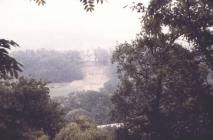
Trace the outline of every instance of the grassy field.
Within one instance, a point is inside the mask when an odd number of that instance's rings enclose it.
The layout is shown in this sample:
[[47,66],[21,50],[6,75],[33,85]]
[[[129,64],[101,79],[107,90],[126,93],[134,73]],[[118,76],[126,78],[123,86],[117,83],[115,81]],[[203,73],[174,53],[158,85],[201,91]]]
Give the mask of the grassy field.
[[99,89],[103,87],[104,83],[108,80],[106,73],[107,66],[99,65],[92,63],[88,63],[84,64],[83,68],[85,76],[83,80],[77,80],[70,83],[52,83],[48,85],[50,89],[50,96],[54,97],[59,96],[67,96],[70,92],[77,91],[90,90],[99,91]]

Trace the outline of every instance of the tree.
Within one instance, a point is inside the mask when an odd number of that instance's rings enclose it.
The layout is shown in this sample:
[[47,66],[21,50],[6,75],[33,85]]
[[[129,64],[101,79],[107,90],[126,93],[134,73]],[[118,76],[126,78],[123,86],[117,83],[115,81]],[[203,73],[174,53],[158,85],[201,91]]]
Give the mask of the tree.
[[213,112],[209,109],[213,103],[212,87],[207,83],[206,78],[207,72],[199,65],[191,52],[176,43],[167,42],[167,36],[160,34],[156,37],[144,37],[137,40],[130,44],[126,43],[119,45],[113,56],[114,61],[118,64],[118,71],[120,75],[121,85],[113,97],[112,100],[115,106],[114,117],[118,121],[122,121],[129,130],[129,134],[133,136],[132,139],[157,140],[173,139],[178,140],[184,139],[189,140],[194,139],[192,140],[213,139],[213,119],[212,121]]
[[110,56],[109,52],[105,49],[99,48],[95,49],[94,52],[95,62],[97,62],[99,64],[104,65],[108,65],[109,64]]
[[142,3],[138,3],[135,7],[139,11],[144,13],[142,20],[143,27],[143,31],[147,34],[157,34],[163,30],[166,26],[168,30],[166,34],[169,38],[167,40],[171,42],[171,43],[176,42],[181,39],[184,39],[184,43],[189,47],[193,47],[191,49],[196,56],[199,57],[201,62],[207,64],[213,70],[213,47],[212,49],[213,41],[213,4],[212,0],[161,0],[157,1],[155,0],[151,0],[149,7],[145,8]]
[[21,78],[15,82],[9,81],[2,81],[0,84],[0,137],[5,140],[14,140],[12,139],[21,140],[29,140],[33,135],[40,131],[42,131],[52,139],[64,124],[64,114],[63,110],[59,104],[51,100],[49,96],[49,89],[47,88],[45,83],[31,79]]
[[213,68],[213,52],[212,44],[213,36],[212,32],[213,22],[213,5],[211,0],[158,0],[160,1],[152,0],[146,8],[142,3],[138,3],[132,8],[137,10],[143,14],[141,22],[142,30],[139,36],[132,44],[126,43],[119,45],[113,56],[114,61],[118,64],[118,71],[121,82],[119,89],[112,99],[115,106],[114,114],[118,119],[123,121],[129,129],[129,133],[133,135],[135,139],[156,140],[171,139],[179,140],[183,139],[192,140],[212,139],[213,125],[213,113],[210,109],[213,103],[213,98],[212,87],[208,83],[207,77],[209,70]]
[[16,47],[17,46],[19,45],[13,41],[2,39],[0,39],[0,79],[4,78],[4,79],[9,76],[12,77],[18,77],[18,72],[22,71],[21,68],[23,66],[12,57],[10,56],[8,51],[11,47],[12,46]]

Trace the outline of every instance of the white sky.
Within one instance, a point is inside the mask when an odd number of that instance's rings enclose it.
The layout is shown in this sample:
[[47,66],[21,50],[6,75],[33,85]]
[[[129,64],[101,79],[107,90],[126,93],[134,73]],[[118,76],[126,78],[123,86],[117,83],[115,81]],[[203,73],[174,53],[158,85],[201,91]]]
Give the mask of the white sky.
[[47,4],[44,6],[37,6],[33,1],[27,0],[0,0],[0,15],[1,19],[0,24],[0,38],[11,39],[15,41],[20,45],[22,49],[36,49],[41,48],[62,50],[73,49],[84,49],[102,47],[107,47],[109,48],[115,46],[117,40],[119,42],[129,41],[135,38],[136,34],[140,31],[140,20],[138,19],[140,15],[134,12],[127,8],[123,8],[126,4],[130,4],[133,0],[108,0],[108,2],[98,6],[93,13],[87,12],[83,10],[83,7],[79,0],[46,0]]

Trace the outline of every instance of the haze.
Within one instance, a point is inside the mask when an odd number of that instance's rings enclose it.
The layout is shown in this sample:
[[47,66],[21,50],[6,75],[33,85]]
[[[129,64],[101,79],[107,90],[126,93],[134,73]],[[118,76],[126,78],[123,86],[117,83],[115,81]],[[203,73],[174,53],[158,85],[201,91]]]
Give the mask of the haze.
[[1,0],[0,10],[1,16],[0,30],[1,30],[0,38],[11,39],[17,42],[21,47],[20,49],[37,49],[41,48],[50,49],[62,50],[79,49],[88,49],[100,47],[109,48],[114,47],[117,42],[129,41],[135,38],[136,34],[140,31],[139,15],[127,8],[123,8],[126,4],[130,4],[132,0],[110,0],[106,3],[102,5],[98,5],[93,13],[90,13],[83,10],[83,7],[79,0],[47,0],[47,4],[44,6],[37,6],[33,1],[25,0]]

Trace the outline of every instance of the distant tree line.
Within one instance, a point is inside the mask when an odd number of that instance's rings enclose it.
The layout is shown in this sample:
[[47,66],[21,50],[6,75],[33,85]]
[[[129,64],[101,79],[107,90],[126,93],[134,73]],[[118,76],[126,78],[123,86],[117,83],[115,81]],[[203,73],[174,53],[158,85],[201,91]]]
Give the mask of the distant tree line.
[[94,55],[95,61],[97,64],[108,65],[110,64],[111,56],[110,52],[106,49],[100,48],[98,48],[94,50]]
[[78,80],[83,79],[84,76],[82,72],[81,65],[81,60],[80,53],[77,51],[73,51],[61,52],[52,50],[48,50],[42,49],[43,50],[32,51],[34,50],[18,51],[13,53],[14,56],[16,60],[23,64],[23,73],[20,74],[22,75],[31,77],[35,79],[40,80],[40,79],[45,80],[49,82],[71,82],[75,80]]

